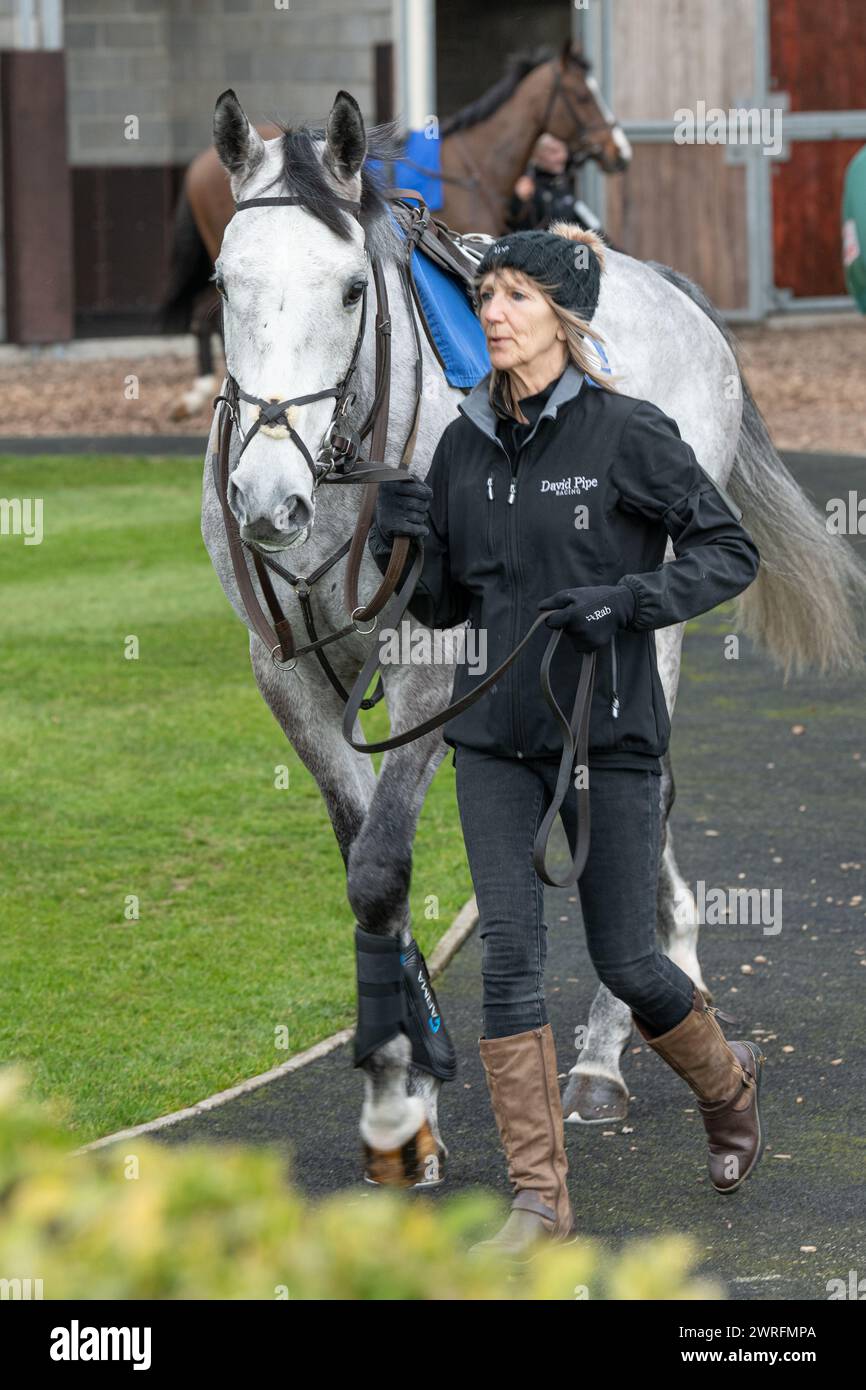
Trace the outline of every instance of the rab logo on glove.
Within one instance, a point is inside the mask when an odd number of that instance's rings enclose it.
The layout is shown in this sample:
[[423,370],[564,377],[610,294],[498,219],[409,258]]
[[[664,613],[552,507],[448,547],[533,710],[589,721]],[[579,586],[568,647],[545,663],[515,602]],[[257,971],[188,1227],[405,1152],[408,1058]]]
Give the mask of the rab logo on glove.
[[587,621],[594,621],[611,614],[612,610],[608,605],[602,608],[595,610],[591,613],[585,614]]

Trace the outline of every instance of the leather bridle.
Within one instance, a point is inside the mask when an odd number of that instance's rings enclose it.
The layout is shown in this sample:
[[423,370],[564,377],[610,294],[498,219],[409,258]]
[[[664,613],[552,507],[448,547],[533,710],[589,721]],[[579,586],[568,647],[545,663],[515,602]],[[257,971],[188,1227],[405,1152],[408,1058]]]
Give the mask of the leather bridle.
[[[217,449],[212,458],[214,481],[224,520],[233,570],[251,626],[267,647],[275,667],[293,670],[299,657],[313,652],[344,704],[342,735],[351,748],[369,754],[402,746],[441,726],[478,700],[517,659],[548,614],[542,611],[505,661],[468,694],[415,727],[376,743],[354,740],[354,726],[360,710],[372,708],[384,694],[377,641],[348,693],[325,655],[324,647],[352,632],[372,633],[382,612],[385,626],[396,629],[408,606],[423,566],[423,544],[407,537],[396,537],[382,582],[368,605],[359,605],[357,588],[361,562],[374,511],[378,483],[408,471],[417,438],[423,382],[422,346],[413,302],[411,258],[430,213],[415,190],[389,189],[389,199],[412,197],[419,202],[405,231],[405,257],[398,267],[415,340],[415,396],[412,421],[397,469],[385,465],[391,381],[391,325],[385,277],[378,258],[370,257],[377,298],[374,396],[368,415],[359,429],[349,426],[346,416],[356,398],[349,388],[357,367],[366,324],[367,289],[365,284],[360,323],[348,369],[335,386],[280,402],[269,401],[246,392],[226,369],[227,391],[213,399],[214,408],[221,404]],[[311,469],[314,490],[323,483],[368,483],[354,534],[307,577],[298,575],[242,539],[227,497],[232,429],[236,429],[241,440],[241,455],[261,426],[283,423]],[[568,719],[556,701],[550,682],[550,665],[562,632],[552,630],[540,668],[541,691],[557,720],[563,737],[563,751],[554,795],[534,840],[533,863],[540,878],[552,886],[570,886],[580,878],[589,848],[590,823],[588,786],[577,787],[577,837],[569,876],[557,879],[546,865],[547,843],[552,825],[569,788],[572,766],[587,767],[589,719],[596,658],[595,652],[584,654],[573,710]],[[313,584],[348,552],[344,595],[351,622],[323,638],[316,634],[310,595]],[[289,408],[334,396],[334,413],[315,460],[290,422]],[[270,580],[269,569],[289,582],[298,597],[311,642],[299,648]],[[236,212],[252,207],[303,204],[301,197],[290,195],[237,202]],[[259,415],[245,435],[240,428],[239,401],[259,406]],[[250,551],[269,614],[264,612],[254,588],[246,557]],[[370,466],[358,468],[361,441],[371,432]],[[399,591],[395,592],[411,546],[416,552]],[[348,199],[335,199],[358,215],[361,205]],[[378,674],[377,688],[368,699],[363,695]],[[373,628],[357,626],[373,618]]]
[[[384,465],[389,417],[391,378],[391,325],[385,276],[377,257],[370,261],[377,295],[375,388],[371,407],[362,425],[356,429],[349,424],[348,414],[357,399],[349,389],[358,364],[367,318],[367,286],[363,293],[361,320],[347,371],[335,387],[274,403],[245,391],[227,369],[227,391],[213,399],[214,407],[222,403],[217,450],[213,457],[214,478],[227,532],[234,573],[253,628],[268,647],[275,666],[293,670],[299,657],[314,651],[333,688],[345,703],[349,696],[322,648],[353,631],[367,633],[374,629],[358,626],[375,618],[393,593],[408,556],[408,539],[398,538],[380,586],[368,604],[359,605],[357,587],[364,546],[375,508],[376,485],[367,490],[354,535],[308,577],[297,575],[240,537],[239,527],[228,503],[227,491],[232,428],[241,439],[241,455],[261,426],[283,423],[311,471],[314,490],[323,483],[379,483],[409,470],[417,437],[423,382],[423,365],[420,339],[406,282],[406,266],[400,265],[401,281],[406,292],[416,345],[415,398],[412,422],[397,469]],[[310,595],[311,587],[349,551],[344,596],[352,621],[322,639],[316,633]],[[335,396],[334,413],[315,460],[289,420],[288,408]],[[311,642],[297,647],[290,621],[283,612],[267,570],[280,574],[296,591]],[[262,206],[302,205],[304,200],[295,194],[239,201],[235,212]],[[245,435],[240,426],[239,401],[257,405],[260,413]],[[253,587],[245,553],[250,551],[268,610],[265,614]],[[369,467],[357,467],[361,443],[372,432]],[[380,680],[374,694],[361,705],[370,709],[385,694]],[[360,203],[335,197],[335,201],[359,215]],[[416,239],[407,231],[406,256],[408,261]],[[408,190],[394,190],[391,196],[401,195]]]
[[[362,300],[361,320],[347,371],[337,385],[320,391],[278,402],[271,401],[246,393],[230,374],[226,375],[234,396],[220,395],[213,401],[225,401],[231,411],[234,423],[242,440],[240,456],[262,425],[272,426],[283,423],[307,463],[312,475],[314,489],[324,480],[336,462],[337,452],[328,446],[336,437],[336,427],[355,399],[349,392],[349,385],[355,372],[366,327],[367,301],[367,287],[365,282]],[[331,422],[317,459],[313,459],[305,443],[292,426],[286,412],[292,406],[307,404],[331,396],[336,398]],[[235,205],[235,212],[262,206],[303,205],[303,199],[294,195],[242,200]],[[236,412],[237,399],[259,406],[259,415],[244,436]],[[361,210],[357,201],[335,197],[334,201],[357,212]],[[350,450],[345,446],[338,454],[345,460]]]
[[[600,133],[609,133],[612,128],[611,124],[603,119],[601,124],[589,125],[585,123],[569,91],[562,83],[562,69],[557,66],[550,94],[541,125],[542,131],[547,130],[549,119],[557,100],[563,101],[575,126],[575,133],[579,131],[582,140],[586,137],[592,137]],[[579,156],[575,153],[571,157],[571,164],[578,168],[600,150],[600,143],[596,141],[588,146]]]

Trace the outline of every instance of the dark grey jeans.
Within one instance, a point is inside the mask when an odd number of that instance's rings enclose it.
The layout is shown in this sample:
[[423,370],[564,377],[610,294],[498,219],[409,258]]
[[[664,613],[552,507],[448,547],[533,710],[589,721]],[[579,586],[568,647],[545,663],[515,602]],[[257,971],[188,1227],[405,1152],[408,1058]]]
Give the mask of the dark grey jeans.
[[[557,762],[499,757],[459,744],[455,757],[457,799],[466,849],[477,900],[482,951],[484,1036],[505,1037],[543,1025],[548,1021],[543,991],[548,929],[543,917],[545,886],[535,872],[532,860],[533,841],[556,784]],[[660,776],[647,770],[593,768],[590,772],[590,849],[578,886],[589,954],[599,979],[658,1035],[671,1029],[688,1014],[694,988],[689,977],[657,948],[655,936],[661,826]],[[562,819],[572,852],[576,833],[576,793],[573,786],[562,805]]]

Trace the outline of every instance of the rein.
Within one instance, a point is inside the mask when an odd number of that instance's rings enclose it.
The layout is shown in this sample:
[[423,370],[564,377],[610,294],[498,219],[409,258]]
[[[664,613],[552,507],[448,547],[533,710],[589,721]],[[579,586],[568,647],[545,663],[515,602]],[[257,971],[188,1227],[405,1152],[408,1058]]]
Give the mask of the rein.
[[[244,391],[227,369],[227,391],[214,399],[214,408],[220,406],[216,451],[212,457],[213,478],[224,521],[233,571],[250,624],[269,651],[277,669],[293,670],[301,656],[314,653],[333,688],[344,702],[342,736],[353,749],[369,754],[398,748],[440,727],[479,699],[519,657],[548,613],[542,611],[509,656],[474,690],[420,724],[375,744],[352,739],[358,711],[371,708],[384,696],[377,641],[348,693],[325,655],[324,647],[355,631],[367,635],[375,630],[381,613],[384,627],[396,627],[408,606],[423,566],[423,545],[406,537],[396,537],[382,582],[367,605],[358,603],[358,582],[366,541],[374,515],[378,483],[409,471],[416,444],[423,387],[423,356],[413,296],[411,257],[429,222],[429,210],[414,190],[394,189],[387,196],[395,201],[410,194],[421,206],[401,209],[411,217],[405,229],[405,257],[398,267],[415,343],[415,396],[412,420],[397,468],[385,465],[391,386],[391,323],[385,277],[379,259],[370,257],[377,298],[375,330],[375,384],[372,404],[363,425],[354,430],[344,419],[356,396],[348,390],[357,367],[366,324],[368,291],[365,285],[359,330],[347,372],[333,388],[282,401],[268,401]],[[228,500],[229,464],[233,429],[241,439],[241,454],[262,425],[284,424],[311,471],[314,490],[322,484],[368,483],[354,532],[337,551],[306,577],[296,574],[242,538]],[[554,796],[535,838],[532,861],[540,879],[554,887],[570,886],[580,878],[589,849],[590,816],[588,787],[577,787],[577,834],[570,875],[559,880],[546,865],[548,834],[566,796],[573,766],[587,767],[589,722],[596,653],[584,653],[573,710],[567,719],[554,697],[549,676],[550,664],[562,632],[552,630],[540,667],[541,690],[561,729],[563,748]],[[343,596],[351,620],[335,632],[317,637],[310,595],[313,584],[348,553]],[[331,396],[336,399],[332,420],[315,460],[289,421],[288,408]],[[275,592],[269,570],[290,583],[299,601],[310,641],[299,647]],[[241,200],[235,209],[303,204],[298,195]],[[259,406],[259,415],[245,435],[240,428],[239,401]],[[372,431],[369,466],[358,467],[361,443]],[[257,596],[246,558],[250,552],[268,613]],[[401,588],[396,591],[412,542],[416,553]],[[361,204],[344,198],[335,200],[359,214]],[[379,679],[372,697],[363,697],[375,675]],[[357,625],[373,619],[372,628]]]

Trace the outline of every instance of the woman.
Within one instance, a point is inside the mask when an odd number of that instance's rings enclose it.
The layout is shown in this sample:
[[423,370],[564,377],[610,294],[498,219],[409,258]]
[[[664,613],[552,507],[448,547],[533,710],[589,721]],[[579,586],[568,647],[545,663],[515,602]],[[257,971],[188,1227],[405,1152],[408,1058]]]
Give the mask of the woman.
[[[573,1231],[555,1048],[543,998],[546,942],[542,884],[533,867],[533,839],[553,793],[562,744],[554,717],[538,686],[538,670],[551,627],[564,630],[550,672],[559,707],[572,708],[583,652],[598,652],[589,731],[590,849],[578,884],[589,953],[599,978],[628,1005],[641,1036],[694,1090],[709,1139],[709,1172],[717,1191],[732,1192],[754,1168],[763,1151],[757,1101],[762,1055],[752,1042],[729,1042],[690,978],[655,946],[656,907],[661,835],[660,758],[668,747],[670,722],[656,664],[654,630],[692,618],[743,591],[756,577],[760,556],[732,501],[704,472],[672,419],[650,403],[623,394],[593,367],[584,339],[599,300],[604,244],[592,233],[560,221],[549,230],[514,233],[492,244],[479,265],[475,287],[493,369],[463,401],[437,447],[425,482],[410,477],[380,486],[369,548],[383,571],[396,535],[423,539],[423,570],[409,609],[427,627],[450,627],[465,621],[487,633],[489,670],[498,666],[542,610],[551,610],[521,657],[483,698],[444,725],[443,738],[453,747],[459,812],[478,905],[483,952],[483,1034],[478,1043],[515,1198],[506,1225],[490,1244],[519,1259],[540,1234],[563,1240]],[[571,788],[560,812],[572,847],[576,842],[576,791]],[[471,690],[472,674],[461,664],[454,682],[454,699]],[[669,535],[678,558],[662,564]]]

